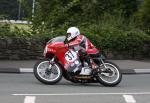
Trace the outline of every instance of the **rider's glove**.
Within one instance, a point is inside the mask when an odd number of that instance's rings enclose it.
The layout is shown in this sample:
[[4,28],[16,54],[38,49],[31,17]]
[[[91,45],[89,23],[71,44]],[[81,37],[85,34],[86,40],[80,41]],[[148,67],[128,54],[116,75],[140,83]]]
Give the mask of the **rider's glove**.
[[65,44],[66,47],[69,47],[69,44]]

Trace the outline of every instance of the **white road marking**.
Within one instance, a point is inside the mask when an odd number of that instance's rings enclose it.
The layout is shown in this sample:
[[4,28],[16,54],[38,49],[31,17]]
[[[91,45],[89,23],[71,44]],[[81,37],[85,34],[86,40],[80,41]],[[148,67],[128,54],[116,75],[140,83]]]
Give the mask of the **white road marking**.
[[34,96],[26,96],[24,100],[24,103],[35,103],[35,101],[36,97]]
[[33,68],[19,68],[20,70],[20,72],[28,73],[32,73],[33,72]]
[[62,93],[48,94],[13,94],[11,95],[18,96],[74,96],[87,95],[133,95],[131,94],[136,95],[150,95],[150,92],[135,92],[133,93]]
[[[25,73],[33,73],[33,68],[19,68],[20,72]],[[137,73],[150,73],[150,69],[146,68],[148,69],[132,69]]]
[[150,71],[150,69],[135,69],[133,70],[137,73],[149,73]]
[[136,101],[132,95],[123,95],[124,98],[127,103],[136,103]]

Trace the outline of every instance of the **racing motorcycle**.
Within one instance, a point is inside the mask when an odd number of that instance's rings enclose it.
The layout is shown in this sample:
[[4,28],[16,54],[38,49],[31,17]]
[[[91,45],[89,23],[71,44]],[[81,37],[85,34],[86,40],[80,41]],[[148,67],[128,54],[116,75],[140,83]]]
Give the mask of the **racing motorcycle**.
[[64,77],[65,79],[74,83],[99,83],[105,86],[107,86],[112,87],[117,85],[121,82],[122,78],[122,75],[118,66],[115,64],[109,61],[106,61],[104,56],[97,51],[97,49],[90,50],[88,51],[87,49],[87,53],[90,57],[92,65],[96,66],[94,67],[96,68],[91,68],[85,60],[82,60],[80,59],[78,51],[75,51],[75,49],[65,45],[66,36],[59,36],[57,37],[56,37],[47,42],[44,52],[44,59],[40,60],[35,64],[34,69],[34,74],[37,79],[42,83],[52,85],[57,83]]

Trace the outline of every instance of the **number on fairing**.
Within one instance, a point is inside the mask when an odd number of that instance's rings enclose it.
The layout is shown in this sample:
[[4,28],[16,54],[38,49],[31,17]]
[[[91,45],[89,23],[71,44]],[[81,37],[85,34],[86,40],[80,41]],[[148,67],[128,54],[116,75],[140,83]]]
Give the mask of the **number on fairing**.
[[70,50],[65,53],[65,58],[68,62],[72,62],[77,59],[77,53],[72,50]]

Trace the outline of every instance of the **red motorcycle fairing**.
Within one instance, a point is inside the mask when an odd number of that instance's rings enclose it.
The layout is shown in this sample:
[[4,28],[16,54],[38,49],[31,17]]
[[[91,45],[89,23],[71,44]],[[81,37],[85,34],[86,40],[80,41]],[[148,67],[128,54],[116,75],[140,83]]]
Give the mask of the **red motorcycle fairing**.
[[48,56],[50,55],[48,54],[54,54],[56,56],[63,66],[64,66],[68,63],[67,62],[64,57],[65,57],[65,54],[69,49],[65,46],[63,42],[54,42],[56,43],[51,43],[47,44],[47,51],[45,55],[46,58],[49,58]]
[[[70,52],[70,51],[74,52],[66,46],[65,46],[64,42],[60,41],[62,42],[56,41],[58,42],[50,42],[46,45],[44,54],[46,58],[50,58],[48,57],[52,54],[55,55],[58,59],[60,63],[61,63],[64,68],[64,69],[69,70],[69,67],[70,69],[72,64],[74,64],[70,62],[79,61],[79,65],[80,63],[79,56],[77,56],[78,57],[73,60],[75,61],[68,62],[68,60],[66,60],[66,53]],[[98,51],[95,47],[94,49],[88,49],[87,52],[89,54],[94,54],[98,53]],[[76,55],[76,53],[74,54]]]

